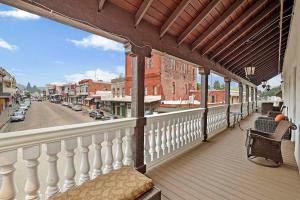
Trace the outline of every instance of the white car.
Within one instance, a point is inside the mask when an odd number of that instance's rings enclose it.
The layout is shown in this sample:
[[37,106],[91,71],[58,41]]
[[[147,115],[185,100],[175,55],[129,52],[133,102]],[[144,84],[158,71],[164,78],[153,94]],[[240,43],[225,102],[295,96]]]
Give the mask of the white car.
[[27,111],[29,107],[25,105],[22,105],[18,108],[21,109],[26,110]]
[[82,106],[80,105],[75,105],[71,108],[75,111],[82,111]]
[[11,115],[10,120],[11,122],[20,121],[24,121],[25,117],[25,116],[21,111],[17,111],[15,112]]

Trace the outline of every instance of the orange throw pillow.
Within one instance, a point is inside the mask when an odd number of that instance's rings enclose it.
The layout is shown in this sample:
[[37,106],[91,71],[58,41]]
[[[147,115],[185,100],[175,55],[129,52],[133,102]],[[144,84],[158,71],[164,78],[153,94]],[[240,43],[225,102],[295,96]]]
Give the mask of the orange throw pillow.
[[281,114],[278,114],[275,118],[276,123],[277,122],[281,122],[279,121],[285,120],[285,116]]

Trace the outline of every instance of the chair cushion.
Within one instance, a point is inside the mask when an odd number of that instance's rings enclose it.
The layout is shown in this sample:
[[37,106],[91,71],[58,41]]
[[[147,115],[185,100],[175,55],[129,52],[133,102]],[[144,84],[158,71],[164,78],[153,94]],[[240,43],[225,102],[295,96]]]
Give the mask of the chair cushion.
[[112,171],[111,173],[99,176],[95,179],[86,182],[79,186],[76,186],[70,189],[63,193],[60,193],[50,198],[52,200],[133,200],[137,198],[146,192],[150,190],[153,186],[152,180],[137,171],[131,167],[122,167],[121,169]]
[[277,122],[284,120],[285,120],[285,116],[281,114],[277,114],[279,115],[276,115],[275,120]]

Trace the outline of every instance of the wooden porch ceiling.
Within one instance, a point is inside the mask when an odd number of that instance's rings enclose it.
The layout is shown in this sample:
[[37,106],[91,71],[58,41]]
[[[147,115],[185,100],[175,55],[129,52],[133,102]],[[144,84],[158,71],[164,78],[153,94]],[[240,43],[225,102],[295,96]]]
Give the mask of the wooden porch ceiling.
[[[167,33],[177,38],[177,45],[187,44],[192,51],[196,51],[214,61],[230,71],[246,79],[244,71],[244,67],[254,64],[257,68],[257,76],[252,82],[258,85],[263,79],[268,79],[278,74],[279,40],[279,31],[280,1],[276,0],[193,0],[109,0],[110,2],[135,15],[135,26],[137,27],[144,20],[158,27],[160,37],[162,40]],[[284,9],[282,46],[285,47],[289,31],[291,12],[292,14],[293,1],[284,1]],[[261,62],[257,62],[264,54],[274,52],[278,52],[271,55],[272,63],[267,60]],[[281,60],[284,59],[285,48],[283,48]]]
[[[252,86],[259,85],[262,80],[271,78],[278,74],[279,50],[279,41],[280,31],[279,27],[280,15],[280,0],[274,0],[94,0],[84,1],[76,0],[72,1],[64,0],[0,0],[0,2],[80,28],[92,32],[124,42],[129,40],[133,44],[140,47],[150,47],[215,71],[228,77]],[[280,66],[282,69],[282,63],[287,42],[294,0],[285,0],[283,10],[283,28],[281,60]],[[251,83],[247,80],[243,69],[251,64],[257,67],[256,76]],[[266,55],[270,56],[270,59],[261,59]]]

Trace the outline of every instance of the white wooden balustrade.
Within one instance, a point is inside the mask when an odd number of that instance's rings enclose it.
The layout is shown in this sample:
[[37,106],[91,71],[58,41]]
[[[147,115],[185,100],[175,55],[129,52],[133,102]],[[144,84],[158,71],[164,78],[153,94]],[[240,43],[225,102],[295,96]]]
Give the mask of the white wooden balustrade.
[[181,153],[193,147],[198,144],[203,140],[202,135],[201,122],[204,110],[205,109],[194,109],[161,114],[151,116],[147,116],[147,124],[145,128],[144,137],[145,144],[144,149],[145,163],[147,164],[147,168],[153,166],[179,153]]
[[227,117],[226,113],[228,106],[229,105],[219,105],[221,106],[216,106],[210,107],[208,108],[207,127],[207,131],[208,135],[217,133],[222,131],[226,129],[227,127]]
[[[64,191],[76,185],[78,185],[92,178],[119,168],[124,165],[133,165],[133,129],[136,124],[136,119],[132,118],[101,122],[95,122],[31,130],[5,133],[0,134],[0,174],[1,178],[0,199],[3,200],[17,199],[17,191],[23,190],[24,196],[18,196],[18,199],[45,199],[55,194],[60,191]],[[21,162],[18,158],[23,160],[24,166],[26,170],[26,180],[23,186],[16,188],[15,176],[14,175],[15,171],[22,170],[14,167],[17,162]],[[40,180],[39,167],[39,158],[46,155],[47,159],[42,161],[47,163],[47,180]],[[79,171],[77,172],[74,160],[76,150],[78,150],[81,158],[80,162]],[[64,168],[61,173],[58,168],[58,162],[64,158]],[[165,142],[164,153],[169,151],[170,144]],[[40,182],[46,183],[44,191],[40,191]],[[63,178],[63,185],[58,184]],[[18,156],[18,152],[22,152],[22,156]],[[93,160],[91,165],[89,160]],[[90,158],[92,152],[93,158]],[[75,179],[77,174],[78,180]]]

